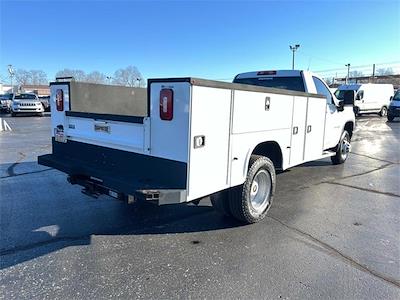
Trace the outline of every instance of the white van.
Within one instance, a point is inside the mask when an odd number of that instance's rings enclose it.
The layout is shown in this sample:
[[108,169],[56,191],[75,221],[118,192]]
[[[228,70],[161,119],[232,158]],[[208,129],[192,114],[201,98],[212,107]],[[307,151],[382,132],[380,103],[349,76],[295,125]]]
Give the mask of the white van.
[[388,109],[390,101],[394,94],[394,89],[392,84],[353,84],[349,85],[340,85],[334,95],[340,100],[342,100],[344,96],[344,92],[350,90],[354,91],[354,110],[357,116],[363,113],[379,113],[380,116],[386,116]]

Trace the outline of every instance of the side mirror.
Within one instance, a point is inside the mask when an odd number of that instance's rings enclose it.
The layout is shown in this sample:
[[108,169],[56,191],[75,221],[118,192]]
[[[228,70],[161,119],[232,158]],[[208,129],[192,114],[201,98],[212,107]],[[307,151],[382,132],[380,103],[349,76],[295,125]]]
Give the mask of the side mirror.
[[345,101],[343,100],[339,100],[337,108],[338,111],[344,111],[344,109]]
[[354,91],[350,90],[349,90],[344,93],[344,98],[343,96],[344,101],[343,105],[354,105]]
[[390,99],[391,102],[393,100],[393,96],[391,96]]

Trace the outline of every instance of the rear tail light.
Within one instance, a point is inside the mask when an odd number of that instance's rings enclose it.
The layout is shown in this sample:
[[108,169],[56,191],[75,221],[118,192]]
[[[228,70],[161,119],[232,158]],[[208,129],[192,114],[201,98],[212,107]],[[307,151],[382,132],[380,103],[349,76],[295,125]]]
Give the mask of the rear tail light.
[[173,90],[171,89],[162,89],[160,92],[160,106],[159,104],[160,110],[160,118],[163,120],[167,120],[169,121],[173,119]]
[[63,111],[64,109],[64,97],[63,90],[61,89],[57,89],[56,94],[56,105],[57,111]]

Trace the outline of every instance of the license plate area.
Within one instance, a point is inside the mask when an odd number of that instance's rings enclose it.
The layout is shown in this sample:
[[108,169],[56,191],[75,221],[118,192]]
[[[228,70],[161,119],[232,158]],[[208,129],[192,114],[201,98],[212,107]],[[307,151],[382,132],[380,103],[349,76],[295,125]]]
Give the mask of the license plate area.
[[54,131],[54,135],[56,143],[57,142],[65,143],[67,142],[67,138],[64,133],[64,130],[59,128],[55,128]]
[[106,122],[95,122],[94,125],[94,130],[97,132],[102,132],[110,134],[111,133],[111,129],[110,125]]

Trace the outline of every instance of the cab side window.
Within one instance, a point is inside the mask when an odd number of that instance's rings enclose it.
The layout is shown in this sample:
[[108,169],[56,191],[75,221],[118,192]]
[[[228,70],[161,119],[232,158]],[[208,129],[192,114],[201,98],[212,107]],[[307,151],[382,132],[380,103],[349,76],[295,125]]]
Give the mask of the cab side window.
[[332,96],[329,89],[326,86],[321,80],[313,76],[313,80],[317,91],[317,94],[322,95],[326,97],[327,104],[332,104]]
[[361,90],[357,93],[356,100],[362,100],[364,95],[364,94],[363,90]]

